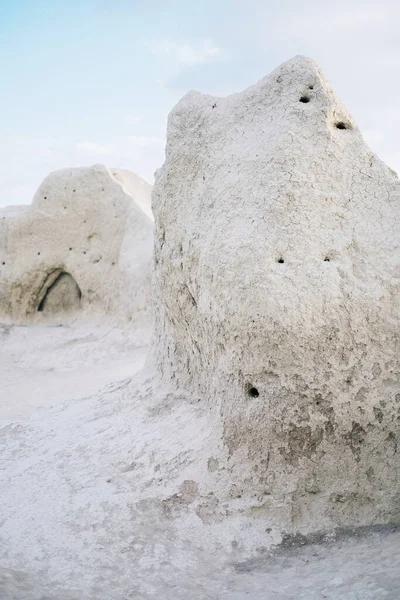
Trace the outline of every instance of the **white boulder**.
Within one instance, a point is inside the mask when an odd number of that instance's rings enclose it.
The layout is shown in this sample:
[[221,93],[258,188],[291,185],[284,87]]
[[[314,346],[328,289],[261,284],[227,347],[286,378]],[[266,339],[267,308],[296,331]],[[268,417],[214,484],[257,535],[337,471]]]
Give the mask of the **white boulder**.
[[166,160],[156,176],[153,198],[155,221],[155,341],[150,362],[160,386],[173,385],[175,391],[209,408],[209,423],[220,442],[219,452],[203,457],[208,464],[207,480],[196,481],[202,494],[214,493],[214,514],[221,514],[221,505],[258,518],[285,531],[308,531],[332,527],[399,521],[400,461],[398,451],[400,415],[400,183],[397,176],[370,151],[351,117],[313,61],[297,56],[245,91],[222,99],[191,92],[176,105],[169,118]]
[[102,165],[89,168],[64,169],[50,174],[41,185],[30,207],[9,207],[0,211],[0,318],[16,323],[47,322],[65,323],[82,318],[102,319],[106,316],[122,323],[149,315],[150,293],[150,268],[152,252],[152,224],[150,204],[151,186],[132,173],[126,171],[110,170]]

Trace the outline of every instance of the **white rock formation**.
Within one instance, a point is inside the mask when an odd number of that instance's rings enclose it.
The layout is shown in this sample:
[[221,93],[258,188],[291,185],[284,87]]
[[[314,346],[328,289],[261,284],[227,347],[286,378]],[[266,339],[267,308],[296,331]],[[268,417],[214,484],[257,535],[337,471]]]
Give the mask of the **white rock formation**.
[[220,99],[190,91],[170,114],[165,165],[157,172],[153,200],[156,229],[155,257],[156,331],[151,363],[163,385],[172,383],[176,391],[209,408],[209,422],[220,441],[218,453],[203,457],[208,463],[208,475],[197,484],[201,494],[214,493],[209,520],[221,518],[221,505],[287,531],[308,531],[331,527],[399,521],[400,317],[400,184],[397,176],[368,149],[352,118],[313,61],[297,56],[244,92]]
[[39,188],[30,207],[9,207],[0,211],[0,318],[17,323],[48,321],[62,323],[82,318],[102,319],[106,315],[121,322],[139,319],[149,314],[150,294],[150,269],[152,250],[152,225],[150,203],[151,186],[132,173],[108,169],[100,165],[89,168],[67,169],[51,173]]
[[[157,323],[151,356],[145,373],[136,373],[144,361],[145,338],[135,329],[85,324],[79,327],[0,327],[0,597],[10,599],[161,600],[328,598],[390,598],[399,588],[399,528],[379,527],[346,540],[346,531],[303,538],[290,533],[399,520],[395,499],[398,492],[399,306],[398,301],[399,181],[366,147],[352,121],[312,61],[297,57],[243,94],[220,100],[189,94],[171,114],[167,160],[158,175],[153,198],[157,231],[154,282]],[[131,269],[132,286],[136,286],[135,270],[144,251],[134,210],[132,224],[118,230],[119,268]],[[82,279],[68,262],[65,270],[75,278],[85,301],[87,273],[78,262]],[[66,276],[59,283],[71,305],[77,302],[77,290]],[[97,232],[102,230],[110,207],[103,207],[94,220]],[[121,279],[115,276],[113,301],[118,302]],[[118,174],[119,183],[128,191],[125,174]],[[54,303],[60,288],[44,302]]]

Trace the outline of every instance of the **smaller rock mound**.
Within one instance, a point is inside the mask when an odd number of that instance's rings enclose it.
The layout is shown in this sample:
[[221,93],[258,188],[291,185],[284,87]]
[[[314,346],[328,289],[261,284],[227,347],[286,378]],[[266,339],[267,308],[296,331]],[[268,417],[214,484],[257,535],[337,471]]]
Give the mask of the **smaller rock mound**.
[[18,323],[23,323],[43,320],[61,323],[82,318],[101,319],[105,316],[121,322],[147,318],[149,314],[150,296],[150,266],[152,251],[151,186],[132,173],[108,170],[105,166],[98,165],[90,168],[66,169],[50,174],[39,188],[30,207],[9,207],[0,211],[0,319]]

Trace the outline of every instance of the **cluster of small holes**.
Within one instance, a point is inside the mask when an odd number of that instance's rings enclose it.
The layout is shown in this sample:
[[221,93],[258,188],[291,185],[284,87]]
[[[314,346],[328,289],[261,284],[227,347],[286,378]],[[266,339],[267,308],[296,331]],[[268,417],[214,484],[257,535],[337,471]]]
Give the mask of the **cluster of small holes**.
[[[283,257],[279,258],[277,262],[280,264],[284,264],[284,262],[285,262],[283,258],[281,258]],[[324,258],[325,263],[326,262],[330,262],[331,259],[327,256]]]
[[[336,128],[341,130],[350,129],[351,127],[342,121],[340,121],[334,124]],[[309,103],[310,101],[310,97],[306,95],[302,95],[299,100],[302,103]],[[308,89],[310,90],[314,90],[314,86],[309,84]]]

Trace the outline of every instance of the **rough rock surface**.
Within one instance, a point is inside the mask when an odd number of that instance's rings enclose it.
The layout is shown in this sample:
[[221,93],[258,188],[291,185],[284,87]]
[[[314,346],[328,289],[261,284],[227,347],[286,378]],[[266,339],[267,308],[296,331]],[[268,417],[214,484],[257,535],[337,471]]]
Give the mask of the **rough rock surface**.
[[[161,386],[166,384],[209,409],[208,420],[220,442],[218,453],[208,455],[208,477],[195,482],[201,493],[212,490],[215,503],[229,502],[239,514],[261,518],[265,525],[287,531],[309,531],[331,527],[395,522],[399,520],[400,320],[400,185],[398,177],[370,151],[351,117],[313,61],[297,56],[244,92],[220,99],[190,91],[169,116],[166,162],[157,174],[152,198],[156,227],[155,257],[156,333],[150,365],[155,369]],[[217,519],[214,509],[207,518]]]
[[150,269],[152,250],[152,225],[150,205],[151,186],[132,173],[114,170],[99,165],[89,168],[67,169],[51,173],[39,188],[30,207],[9,207],[0,211],[0,318],[19,323],[47,321],[63,323],[82,318],[102,319],[105,315],[122,322],[143,318],[149,313],[150,295]]

